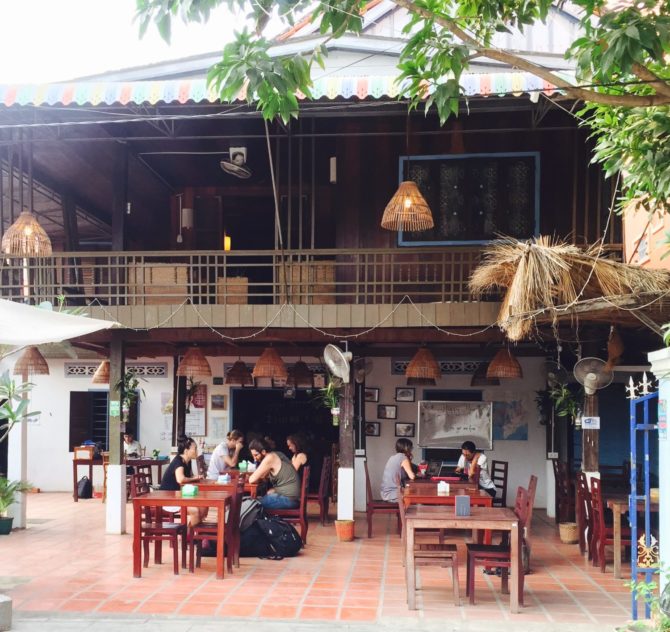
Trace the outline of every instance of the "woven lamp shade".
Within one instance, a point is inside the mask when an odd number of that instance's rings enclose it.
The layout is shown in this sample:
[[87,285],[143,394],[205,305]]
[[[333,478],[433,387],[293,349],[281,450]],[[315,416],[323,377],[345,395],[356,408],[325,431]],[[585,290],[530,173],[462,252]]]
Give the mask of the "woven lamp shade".
[[287,379],[288,375],[286,365],[275,349],[271,347],[267,347],[263,352],[256,363],[252,374],[254,378]]
[[211,368],[200,347],[191,347],[186,352],[177,368],[176,375],[182,377],[211,377],[212,373]]
[[496,386],[500,385],[500,380],[496,377],[487,378],[487,371],[490,363],[480,363],[472,376],[471,382],[471,386]]
[[437,380],[441,375],[441,371],[439,365],[430,351],[426,347],[421,347],[417,352],[406,368],[405,375],[408,378],[412,378]]
[[313,388],[313,374],[306,363],[302,361],[298,361],[293,366],[288,368],[287,386],[292,386],[296,388]]
[[34,346],[30,346],[23,352],[15,364],[13,373],[16,375],[49,375],[49,368],[47,362],[38,349]]
[[503,348],[496,354],[489,364],[486,374],[486,378],[522,378],[523,374],[521,366],[516,358],[508,348]]
[[385,208],[381,222],[381,226],[387,230],[404,231],[421,231],[433,228],[434,224],[432,213],[425,199],[414,181],[405,181],[400,184],[398,189]]
[[436,386],[436,380],[432,378],[415,378],[409,377],[406,381],[407,386]]
[[3,253],[10,254],[21,255],[26,257],[47,256],[52,254],[52,249],[51,242],[47,234],[39,223],[36,217],[29,211],[23,211],[16,220],[6,231],[2,238],[1,246]]
[[97,368],[92,379],[92,383],[103,384],[110,384],[110,364],[109,360],[103,360]]
[[248,386],[254,386],[254,379],[249,369],[243,361],[237,360],[233,365],[226,375],[225,380],[225,384],[229,385]]

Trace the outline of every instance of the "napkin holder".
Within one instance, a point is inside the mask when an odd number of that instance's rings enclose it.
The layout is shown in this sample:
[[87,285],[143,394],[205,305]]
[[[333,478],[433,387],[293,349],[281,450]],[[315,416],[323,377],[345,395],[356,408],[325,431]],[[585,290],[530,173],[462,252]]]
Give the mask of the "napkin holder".
[[198,486],[191,484],[186,484],[182,486],[181,493],[182,497],[195,497],[198,493]]
[[440,495],[449,495],[450,492],[450,488],[449,484],[443,481],[439,481],[437,487],[437,493]]
[[466,494],[455,496],[455,515],[465,517],[470,516],[470,497]]

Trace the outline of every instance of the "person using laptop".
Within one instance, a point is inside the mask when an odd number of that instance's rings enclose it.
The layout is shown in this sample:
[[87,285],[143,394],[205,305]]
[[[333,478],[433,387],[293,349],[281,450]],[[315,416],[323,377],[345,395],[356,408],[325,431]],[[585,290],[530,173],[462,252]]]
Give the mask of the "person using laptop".
[[[461,447],[461,454],[455,472],[460,475],[467,475],[467,479],[478,484],[479,489],[483,490],[493,497],[496,495],[496,488],[489,474],[487,457],[481,452],[477,450],[475,444],[471,441],[465,441]],[[479,479],[475,481],[475,475],[479,467]]]

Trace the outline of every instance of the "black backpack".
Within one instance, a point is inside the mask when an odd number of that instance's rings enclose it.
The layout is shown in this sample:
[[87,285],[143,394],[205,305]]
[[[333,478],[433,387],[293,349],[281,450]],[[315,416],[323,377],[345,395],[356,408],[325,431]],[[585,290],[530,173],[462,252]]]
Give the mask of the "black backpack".
[[273,558],[278,559],[296,556],[303,546],[302,539],[294,527],[289,523],[276,516],[271,516],[256,520],[256,525],[264,535],[271,548]]
[[240,533],[240,557],[258,557],[265,558],[273,556],[273,552],[269,542],[264,533],[258,526],[258,519]]
[[78,498],[83,499],[88,499],[92,498],[92,484],[90,480],[87,476],[83,476],[77,483],[77,494]]

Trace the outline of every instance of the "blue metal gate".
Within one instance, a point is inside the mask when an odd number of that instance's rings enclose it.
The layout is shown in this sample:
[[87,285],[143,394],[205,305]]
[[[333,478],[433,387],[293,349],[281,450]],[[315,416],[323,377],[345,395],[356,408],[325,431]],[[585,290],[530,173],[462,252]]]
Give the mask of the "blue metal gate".
[[[631,580],[636,583],[642,573],[646,582],[652,581],[653,575],[659,571],[658,543],[651,532],[650,487],[650,433],[658,429],[657,425],[650,422],[650,405],[658,404],[658,392],[631,398],[630,403],[630,471],[629,520],[631,528]],[[638,493],[637,452],[637,432],[643,432],[643,459],[644,477],[643,494]],[[638,510],[642,505],[644,510],[644,534],[638,527]],[[636,591],[632,592],[632,618],[637,620],[637,600]],[[650,617],[650,604],[645,605],[645,617]],[[641,534],[638,539],[638,530]]]

